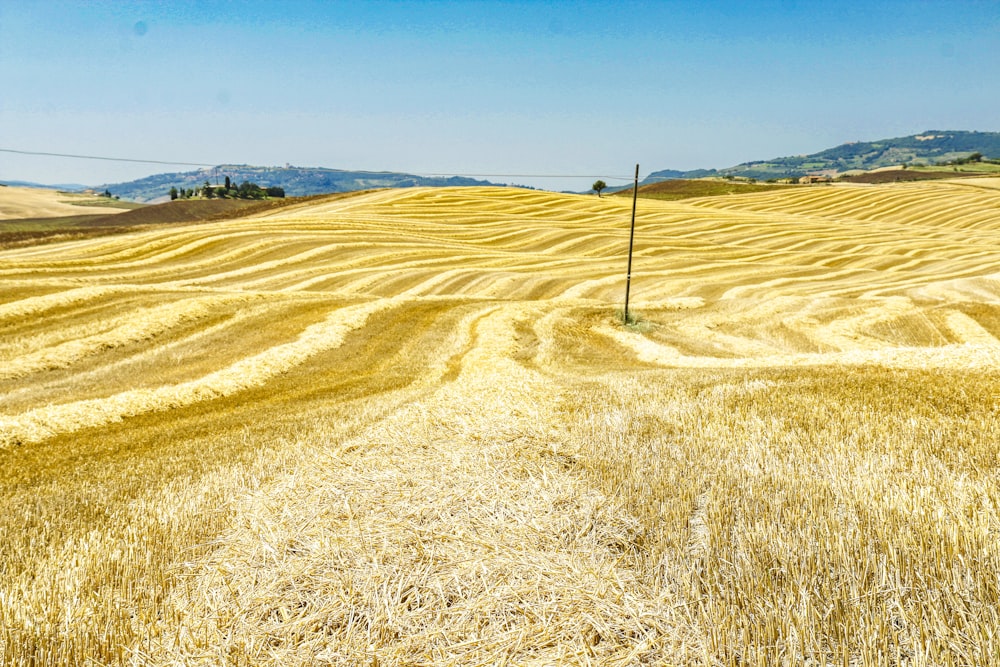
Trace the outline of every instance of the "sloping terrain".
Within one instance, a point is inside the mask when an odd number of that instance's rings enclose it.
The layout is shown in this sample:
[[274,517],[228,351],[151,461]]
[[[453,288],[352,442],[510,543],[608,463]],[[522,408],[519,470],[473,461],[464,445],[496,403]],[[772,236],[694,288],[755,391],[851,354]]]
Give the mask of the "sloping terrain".
[[[908,164],[933,165],[963,159],[975,153],[994,159],[1000,157],[1000,133],[950,130],[930,130],[921,134],[871,141],[855,141],[811,154],[780,157],[749,162],[722,169],[701,169],[684,172],[673,170],[664,170],[651,173],[642,184],[677,178],[696,179],[707,177],[738,176],[763,180],[792,177],[796,178],[808,174],[822,174],[833,175],[858,170],[865,171]],[[980,165],[986,170],[988,165]]]
[[[153,226],[227,219],[292,206],[298,206],[310,199],[306,197],[264,200],[216,199],[179,200],[155,205],[142,205],[127,203],[129,210],[118,210],[112,213],[17,219],[0,220],[0,248],[14,247],[117,234]],[[97,205],[104,206],[105,199],[99,199]],[[98,211],[107,211],[107,207],[92,209]],[[341,196],[353,196],[357,193],[346,193]],[[18,198],[11,202],[25,203]]]
[[135,204],[92,195],[64,192],[49,189],[12,186],[2,186],[0,190],[0,225],[7,220],[49,218],[64,216],[95,215],[108,215],[123,212],[135,206]]
[[[733,194],[744,194],[756,192],[768,192],[792,186],[784,184],[768,184],[733,181],[722,179],[684,179],[677,178],[639,186],[639,197],[668,201]],[[626,188],[613,193],[620,196],[632,197],[632,185]]]
[[1000,178],[915,183],[794,188],[676,201],[639,200],[632,293],[637,325],[619,324],[631,201],[500,188],[411,189],[316,199],[239,218],[0,251],[0,605],[0,655],[4,664],[703,664],[988,664],[1000,662],[1000,448],[996,395],[1000,386]]

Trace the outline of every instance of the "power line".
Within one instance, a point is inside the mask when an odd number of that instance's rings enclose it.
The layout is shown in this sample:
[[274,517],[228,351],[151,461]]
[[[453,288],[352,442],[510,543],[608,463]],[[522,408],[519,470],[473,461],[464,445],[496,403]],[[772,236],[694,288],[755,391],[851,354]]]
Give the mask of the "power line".
[[[0,152],[38,156],[99,160],[117,162],[205,167],[212,168],[229,166],[194,162],[128,158],[75,154],[20,150],[5,148],[0,148]],[[480,178],[579,178],[583,179],[596,178],[605,178],[615,180],[630,181],[632,177],[620,176],[600,176],[580,174],[510,174],[488,173],[456,173],[398,172],[425,177],[453,177]],[[310,170],[313,168],[287,166],[289,167],[274,167],[272,169],[294,171]],[[363,170],[333,170],[375,175],[387,172],[382,172]]]
[[0,152],[28,155],[57,157],[81,159],[88,159],[121,162],[174,165],[212,167],[216,166],[211,164],[175,161],[124,158],[100,156],[56,153],[18,150],[14,149],[0,148]]
[[475,174],[433,173],[411,172],[415,175],[431,177],[436,177],[457,176],[475,178],[473,177],[516,178],[605,178],[616,180],[631,181],[632,177],[614,176],[605,176],[573,174],[497,174],[481,173]]

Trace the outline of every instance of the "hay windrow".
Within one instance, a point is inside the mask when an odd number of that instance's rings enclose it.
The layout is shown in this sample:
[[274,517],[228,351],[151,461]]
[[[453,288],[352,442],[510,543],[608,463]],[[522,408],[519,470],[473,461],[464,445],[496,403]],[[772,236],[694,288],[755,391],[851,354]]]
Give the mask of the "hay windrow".
[[843,352],[775,355],[736,359],[716,357],[684,355],[675,348],[654,342],[640,335],[605,326],[594,328],[595,332],[608,337],[634,352],[639,360],[669,367],[702,368],[776,368],[792,366],[840,366],[875,365],[895,368],[984,371],[1000,367],[1000,349],[995,342],[950,345],[932,348],[885,348],[874,350],[854,350]]
[[39,315],[48,310],[106,296],[122,290],[122,288],[106,287],[80,287],[45,295],[27,298],[0,305],[0,321],[9,320]]
[[[673,641],[669,626],[678,620],[669,598],[649,589],[627,565],[642,530],[612,499],[587,487],[572,464],[553,469],[550,461],[572,458],[560,450],[562,434],[543,418],[557,398],[543,376],[503,360],[512,352],[513,324],[531,311],[506,309],[477,322],[478,344],[465,354],[459,376],[426,400],[410,405],[351,439],[315,453],[309,465],[245,500],[222,547],[184,575],[199,583],[178,593],[171,603],[205,621],[176,639],[164,638],[162,660],[184,661],[195,655],[224,656],[236,646],[261,664],[303,664],[326,660],[341,661],[363,656],[393,665],[535,659],[564,660],[585,655],[600,661],[654,654]],[[252,640],[263,632],[275,638],[266,652]]]
[[371,314],[392,306],[390,299],[339,309],[329,316],[325,322],[307,328],[295,342],[278,346],[196,380],[150,390],[126,391],[104,399],[84,400],[72,403],[39,408],[17,415],[0,415],[0,447],[39,442],[55,435],[98,426],[148,412],[182,407],[189,404],[229,395],[241,390],[262,384],[270,378],[306,361],[310,356],[339,345],[349,332],[362,326]]
[[[0,370],[0,379],[15,378],[39,371],[66,367],[85,357],[132,343],[155,338],[159,334],[185,323],[193,322],[209,315],[222,306],[248,302],[252,298],[242,295],[224,295],[187,299],[161,306],[137,310],[110,322],[103,320],[95,325],[100,331],[91,335],[76,335],[73,339],[61,343],[45,345],[32,341],[32,347],[41,347],[7,360]],[[0,357],[7,351],[0,347]]]

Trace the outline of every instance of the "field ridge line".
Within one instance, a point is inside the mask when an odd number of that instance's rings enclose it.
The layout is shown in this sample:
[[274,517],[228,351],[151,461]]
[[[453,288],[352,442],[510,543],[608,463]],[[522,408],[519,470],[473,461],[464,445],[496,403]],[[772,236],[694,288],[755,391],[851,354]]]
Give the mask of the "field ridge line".
[[125,286],[86,286],[48,294],[21,299],[0,305],[0,321],[38,314],[52,309],[106,296],[120,292],[133,291],[133,288]]
[[893,368],[958,370],[979,370],[1000,367],[1000,345],[975,342],[945,345],[937,347],[893,346],[875,349],[862,349],[825,353],[794,353],[738,358],[726,358],[685,355],[675,348],[652,341],[640,334],[623,331],[609,325],[593,327],[594,332],[608,337],[633,352],[640,361],[668,367],[687,368],[767,368],[813,366],[848,366],[871,365]]
[[306,328],[295,341],[276,346],[195,380],[157,388],[125,391],[105,398],[84,400],[38,408],[16,415],[0,415],[0,448],[43,441],[53,436],[120,421],[125,418],[150,412],[182,407],[206,400],[228,396],[245,389],[262,385],[268,380],[302,363],[315,354],[340,346],[348,333],[362,327],[371,315],[399,304],[399,299],[385,299],[336,309],[323,321]]
[[9,360],[0,371],[0,379],[19,378],[36,372],[69,367],[75,362],[103,351],[154,338],[174,327],[199,320],[210,315],[220,306],[249,301],[249,297],[234,295],[230,296],[205,296],[185,301],[137,310],[119,320],[114,327],[106,331],[46,347]]

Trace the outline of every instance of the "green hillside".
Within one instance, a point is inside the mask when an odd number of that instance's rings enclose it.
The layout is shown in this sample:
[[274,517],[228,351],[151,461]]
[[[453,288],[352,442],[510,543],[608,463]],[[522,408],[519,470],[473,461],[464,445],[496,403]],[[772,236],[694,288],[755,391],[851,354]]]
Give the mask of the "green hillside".
[[773,158],[768,160],[748,162],[724,169],[702,169],[684,172],[664,170],[651,173],[643,184],[678,178],[724,177],[728,176],[761,179],[794,178],[809,174],[823,173],[833,175],[855,170],[865,171],[896,165],[931,165],[965,158],[977,152],[988,158],[1000,158],[1000,132],[983,132],[930,130],[920,134],[874,141],[848,143],[813,154]]

